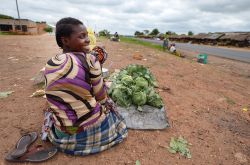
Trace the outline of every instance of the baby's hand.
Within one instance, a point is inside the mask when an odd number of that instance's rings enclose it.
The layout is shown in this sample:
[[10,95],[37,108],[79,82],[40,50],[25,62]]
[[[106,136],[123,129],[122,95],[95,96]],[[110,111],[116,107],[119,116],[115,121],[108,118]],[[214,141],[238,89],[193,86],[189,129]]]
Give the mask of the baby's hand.
[[97,46],[96,47],[95,46],[91,52],[91,54],[95,56],[97,58],[101,65],[104,64],[104,63],[106,60],[108,56],[108,55],[104,48]]

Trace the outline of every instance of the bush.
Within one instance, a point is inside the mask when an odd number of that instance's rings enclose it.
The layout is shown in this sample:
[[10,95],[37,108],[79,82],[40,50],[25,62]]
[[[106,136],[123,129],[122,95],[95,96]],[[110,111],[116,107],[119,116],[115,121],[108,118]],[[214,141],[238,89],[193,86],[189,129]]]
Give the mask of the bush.
[[193,32],[192,31],[188,31],[188,36],[192,36],[193,34]]
[[5,19],[15,19],[12,17],[7,15],[1,14],[0,13],[0,18]]
[[105,29],[99,32],[99,36],[111,37],[110,36],[110,32],[107,30]]
[[158,29],[156,28],[157,29],[153,29],[151,33],[150,34],[150,35],[154,35],[155,36],[159,34],[160,33]]
[[142,32],[137,31],[133,34],[136,36],[141,36],[145,34]]
[[44,29],[45,32],[51,32],[49,33],[53,32],[53,28],[49,26],[45,28]]

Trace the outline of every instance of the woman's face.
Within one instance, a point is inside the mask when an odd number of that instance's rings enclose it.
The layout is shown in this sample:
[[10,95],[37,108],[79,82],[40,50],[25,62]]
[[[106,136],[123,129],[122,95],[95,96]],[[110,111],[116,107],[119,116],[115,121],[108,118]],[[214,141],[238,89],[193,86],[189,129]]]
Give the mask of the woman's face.
[[88,35],[88,33],[86,27],[83,25],[74,25],[73,28],[73,33],[69,36],[71,37],[63,37],[62,40],[65,47],[66,51],[77,52],[81,52],[88,53],[90,50],[90,45],[89,47],[90,41]]

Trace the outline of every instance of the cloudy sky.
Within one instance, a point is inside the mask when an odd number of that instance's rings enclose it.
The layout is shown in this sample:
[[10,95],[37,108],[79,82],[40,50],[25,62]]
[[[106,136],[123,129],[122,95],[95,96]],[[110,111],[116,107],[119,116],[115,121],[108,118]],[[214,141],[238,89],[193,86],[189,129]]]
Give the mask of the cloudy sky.
[[[45,21],[51,24],[55,24],[60,18],[67,17],[74,17],[79,19],[85,23],[85,25],[93,27],[97,32],[103,29],[107,29],[113,33],[116,31],[121,34],[134,34],[135,31],[151,30],[154,28],[158,28],[160,32],[173,31],[179,34],[186,33],[190,30],[195,33],[206,32],[235,31],[250,31],[250,0],[167,0],[18,0],[20,13],[21,18],[25,18],[37,21]],[[0,13],[12,16],[17,18],[17,14],[15,0],[0,0],[1,4],[0,9]]]

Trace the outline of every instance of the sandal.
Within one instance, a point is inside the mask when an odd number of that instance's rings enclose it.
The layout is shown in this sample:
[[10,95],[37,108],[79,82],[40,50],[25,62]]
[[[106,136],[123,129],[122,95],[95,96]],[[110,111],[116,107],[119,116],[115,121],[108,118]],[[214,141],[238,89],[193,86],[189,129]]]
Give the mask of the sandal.
[[18,158],[13,158],[10,154],[5,157],[5,160],[12,162],[41,162],[49,159],[54,156],[57,152],[58,151],[56,147],[46,148],[44,148],[41,144],[30,149],[22,156]]
[[12,151],[11,151],[9,155],[11,155],[11,157],[16,158],[20,157],[26,153],[28,149],[29,146],[36,140],[38,136],[36,132],[32,132],[27,134],[26,134],[21,137],[18,141],[16,145],[16,148]]

